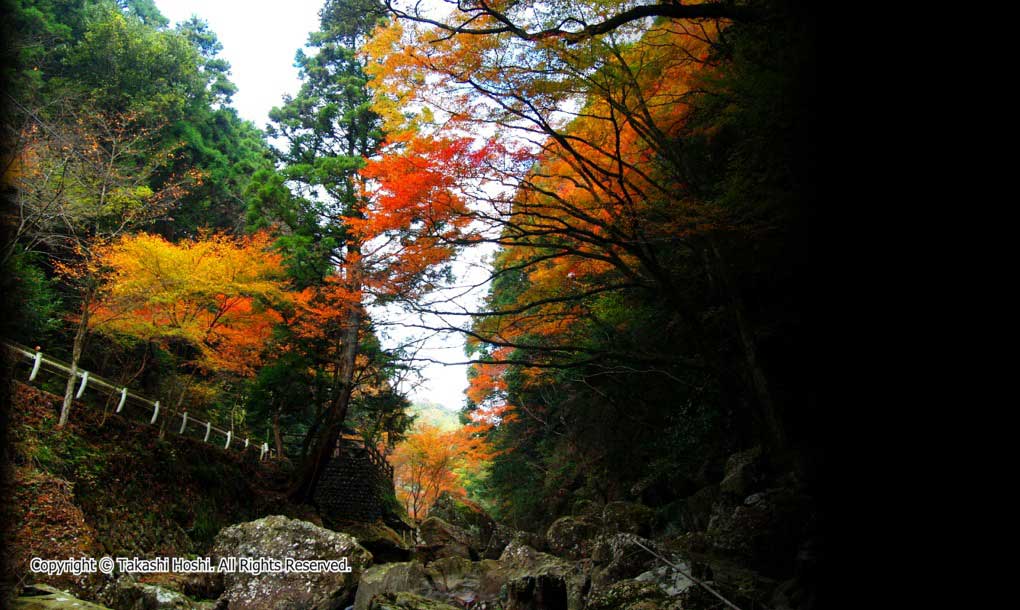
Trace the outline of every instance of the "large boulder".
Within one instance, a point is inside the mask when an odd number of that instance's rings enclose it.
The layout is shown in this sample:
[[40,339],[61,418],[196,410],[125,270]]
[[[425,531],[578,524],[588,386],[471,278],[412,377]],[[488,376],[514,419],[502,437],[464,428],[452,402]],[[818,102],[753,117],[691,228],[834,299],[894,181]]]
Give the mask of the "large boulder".
[[680,515],[681,526],[684,531],[705,531],[712,515],[713,508],[719,497],[719,486],[711,485],[703,488],[687,498]]
[[591,541],[599,531],[599,527],[593,520],[569,516],[559,518],[548,528],[546,535],[546,540],[549,550],[554,554],[574,559],[578,559],[588,554]]
[[654,523],[655,515],[653,510],[644,505],[630,502],[617,501],[606,504],[602,513],[602,521],[607,532],[617,532],[634,534],[645,537],[649,536]]
[[577,517],[585,517],[595,519],[600,518],[603,510],[601,506],[592,500],[582,498],[575,501],[571,508],[571,515]]
[[482,591],[492,591],[498,587],[501,592],[500,596],[505,602],[505,610],[559,610],[565,601],[565,610],[580,610],[583,606],[583,596],[589,585],[590,579],[580,563],[566,560],[534,549],[514,541],[504,551],[498,563],[498,568],[485,574],[482,584]]
[[140,583],[130,577],[122,577],[117,580],[111,595],[110,604],[118,610],[193,610],[202,607],[181,593],[167,588],[151,584]]
[[518,530],[513,533],[511,540],[519,545],[523,545],[528,546],[536,550],[545,552],[549,550],[545,535],[521,530]]
[[686,607],[681,605],[679,600],[671,598],[655,583],[632,580],[622,580],[605,589],[591,593],[587,601],[586,610],[680,610]]
[[458,557],[438,559],[426,567],[426,573],[429,580],[435,588],[435,593],[430,597],[438,597],[459,606],[467,606],[484,602],[494,601],[499,596],[499,590],[484,587],[483,582],[486,574],[498,568],[498,562],[493,560],[474,562]]
[[594,588],[604,588],[616,581],[632,578],[656,567],[661,561],[642,547],[646,547],[663,556],[667,555],[666,551],[650,540],[629,533],[602,534],[593,541],[591,558],[595,563],[592,573],[592,583]]
[[799,546],[815,525],[816,518],[809,498],[793,488],[776,488],[750,495],[741,503],[735,506],[721,502],[717,504],[706,532],[706,537],[713,550],[772,576],[782,576],[793,573],[797,567]]
[[348,534],[354,537],[360,545],[364,547],[372,553],[374,563],[403,562],[410,560],[412,552],[411,546],[394,530],[381,521],[371,523],[330,523],[329,529]]
[[684,574],[692,574],[692,564],[674,556],[674,563],[682,572],[664,564],[642,573],[632,580],[640,582],[654,583],[665,592],[669,597],[676,597],[697,584]]
[[373,598],[384,593],[403,591],[424,595],[433,590],[426,577],[423,564],[417,561],[397,563],[389,563],[372,566],[363,572],[360,579],[354,604],[354,610],[367,610]]
[[479,505],[466,499],[445,492],[440,494],[429,510],[429,516],[439,518],[468,532],[472,538],[472,547],[480,554],[486,547],[496,526],[495,522]]
[[221,558],[263,558],[279,560],[334,560],[346,562],[347,572],[291,572],[270,570],[255,574],[239,571],[224,574],[224,592],[220,599],[228,602],[230,610],[321,610],[343,608],[352,602],[361,573],[372,561],[372,555],[350,535],[329,530],[307,522],[289,519],[282,516],[272,516],[226,528],[216,536],[211,554],[214,564]]
[[761,484],[764,473],[761,447],[755,447],[748,450],[734,454],[728,458],[724,471],[724,477],[719,486],[720,492],[733,498],[743,498],[753,492]]
[[496,524],[487,544],[482,550],[481,554],[484,559],[498,559],[507,546],[513,540],[515,532],[512,529],[501,524]]
[[401,563],[384,564],[370,568],[362,575],[354,605],[355,610],[367,610],[379,595],[401,592],[410,592],[423,597],[461,606],[494,601],[499,595],[502,582],[495,586],[482,584],[486,574],[498,568],[498,562],[490,560],[475,562],[459,557],[449,557],[434,561],[426,566],[416,561]]
[[575,563],[536,550],[521,544],[510,543],[499,560],[471,561],[462,557],[440,558],[426,565],[418,561],[384,564],[369,568],[362,575],[353,610],[370,610],[385,596],[403,592],[459,607],[486,608],[502,608],[506,610],[582,610],[583,595],[587,585],[587,576]]
[[446,557],[462,557],[468,559],[477,559],[478,553],[473,549],[474,541],[470,533],[437,517],[428,517],[419,527],[419,534],[425,546],[419,550],[421,558],[426,562]]
[[374,598],[368,610],[457,610],[456,607],[411,593],[405,592],[398,592],[396,593],[385,593]]
[[506,601],[503,610],[568,610],[568,601],[567,582],[561,577],[550,574],[543,574],[533,575],[527,574],[514,579],[508,582],[506,588]]

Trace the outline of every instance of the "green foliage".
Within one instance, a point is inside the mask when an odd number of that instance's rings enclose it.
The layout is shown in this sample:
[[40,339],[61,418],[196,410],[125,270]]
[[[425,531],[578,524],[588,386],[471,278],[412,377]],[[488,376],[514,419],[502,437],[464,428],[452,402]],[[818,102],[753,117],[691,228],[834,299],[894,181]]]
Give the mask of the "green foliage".
[[63,304],[53,280],[49,278],[37,262],[38,257],[19,252],[11,257],[3,274],[3,291],[12,305],[9,311],[12,315],[4,323],[4,335],[25,344],[44,345],[49,343],[55,331],[59,328]]
[[163,121],[181,116],[188,99],[204,91],[204,80],[199,72],[200,56],[187,37],[174,32],[156,29],[138,18],[106,5],[100,5],[88,13],[87,28],[82,37],[68,52],[63,62],[65,75],[60,81],[65,87],[84,92],[98,108],[109,111],[131,112],[150,119]]
[[329,271],[318,261],[324,254],[334,265],[342,262],[347,239],[343,216],[357,217],[363,204],[360,197],[358,171],[363,167],[364,159],[374,154],[383,138],[380,119],[371,109],[372,100],[362,62],[357,53],[360,44],[371,32],[377,20],[373,16],[385,13],[377,0],[347,0],[328,3],[321,13],[321,30],[310,35],[309,44],[315,51],[312,56],[298,50],[296,61],[303,83],[296,97],[285,97],[285,104],[271,109],[267,136],[283,141],[283,146],[277,155],[283,164],[282,175],[296,191],[296,196],[284,192],[282,180],[276,179],[264,183],[249,214],[249,225],[282,223],[293,237],[281,244],[300,278],[308,278],[312,273]]

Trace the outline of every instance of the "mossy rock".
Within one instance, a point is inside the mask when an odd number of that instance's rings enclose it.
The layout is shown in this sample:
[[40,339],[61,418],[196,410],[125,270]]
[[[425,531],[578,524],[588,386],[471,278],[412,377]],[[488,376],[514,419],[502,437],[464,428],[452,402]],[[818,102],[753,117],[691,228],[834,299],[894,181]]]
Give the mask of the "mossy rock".
[[457,497],[445,492],[443,492],[429,509],[429,516],[438,518],[467,531],[473,536],[472,547],[480,553],[488,543],[492,535],[496,525],[495,521],[478,505],[464,498]]
[[354,604],[355,610],[366,610],[370,607],[372,600],[381,595],[398,591],[425,594],[430,592],[432,588],[426,576],[423,564],[417,561],[381,564],[370,567],[361,575]]
[[397,593],[387,593],[381,594],[373,598],[367,610],[457,610],[456,607],[434,600],[411,593],[403,592]]
[[427,562],[446,557],[461,557],[469,559],[478,559],[478,553],[473,545],[474,539],[468,531],[447,522],[437,517],[429,517],[419,526],[419,533],[426,546],[420,548],[422,558]]
[[329,523],[329,529],[348,534],[356,538],[359,544],[367,549],[372,553],[375,563],[404,562],[411,558],[411,547],[401,537],[398,533],[381,521],[371,523]]
[[615,583],[606,589],[592,593],[587,600],[586,610],[682,610],[679,600],[669,598],[659,586],[653,583],[641,582],[634,580],[624,580]]
[[21,596],[15,599],[10,607],[13,610],[51,610],[71,608],[83,610],[110,610],[109,608],[78,599],[66,592],[44,584],[37,584],[26,587]]
[[606,531],[634,534],[645,537],[649,537],[655,518],[654,511],[648,507],[637,503],[618,501],[607,503],[602,512],[602,520]]
[[546,539],[549,550],[554,554],[575,559],[579,559],[588,554],[591,541],[598,533],[599,527],[595,522],[589,519],[566,516],[558,519],[547,530]]
[[761,447],[756,447],[734,454],[728,458],[725,467],[725,475],[719,486],[720,491],[724,494],[737,499],[742,499],[758,488],[762,482],[764,466]]

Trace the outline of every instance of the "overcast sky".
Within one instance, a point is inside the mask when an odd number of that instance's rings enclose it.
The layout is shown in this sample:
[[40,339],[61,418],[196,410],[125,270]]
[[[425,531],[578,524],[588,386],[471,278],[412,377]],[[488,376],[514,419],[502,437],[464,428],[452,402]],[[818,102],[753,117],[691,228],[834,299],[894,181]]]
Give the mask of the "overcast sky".
[[[221,56],[231,64],[231,80],[239,87],[232,103],[241,116],[264,129],[270,108],[280,105],[283,94],[296,94],[300,84],[294,62],[296,51],[304,45],[310,32],[318,29],[318,12],[323,0],[290,0],[283,2],[271,0],[156,0],[156,6],[174,24],[196,15],[206,21],[223,46]],[[426,383],[411,393],[412,399],[435,402],[449,409],[460,409],[464,400],[463,392],[467,385],[465,366],[447,367],[431,365],[423,369]],[[464,360],[462,338],[449,338],[421,355],[448,362]]]

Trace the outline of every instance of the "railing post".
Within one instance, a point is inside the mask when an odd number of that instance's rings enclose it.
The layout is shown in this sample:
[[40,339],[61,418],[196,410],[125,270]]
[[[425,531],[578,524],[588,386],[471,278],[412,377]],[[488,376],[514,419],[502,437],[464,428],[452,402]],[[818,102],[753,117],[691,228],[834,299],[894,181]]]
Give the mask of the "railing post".
[[188,413],[185,411],[182,416],[182,423],[179,432],[180,435],[183,435],[185,431],[188,420]]
[[156,422],[159,412],[160,406],[158,399],[154,404],[154,411],[152,417],[150,421],[150,426]]
[[28,381],[34,381],[37,375],[41,365],[42,361],[42,351],[37,351],[34,358],[34,362],[32,370]]
[[79,399],[83,396],[89,377],[88,371],[83,371],[81,384],[75,398]]
[[126,401],[128,391],[125,386],[121,391],[121,397],[117,408],[115,412],[120,413],[123,408]]

